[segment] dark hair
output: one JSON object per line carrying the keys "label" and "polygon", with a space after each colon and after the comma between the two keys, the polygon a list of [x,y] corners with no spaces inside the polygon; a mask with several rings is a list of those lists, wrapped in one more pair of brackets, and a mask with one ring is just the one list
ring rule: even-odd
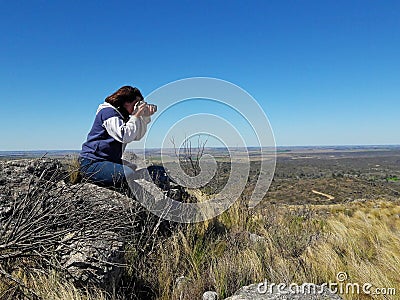
{"label": "dark hair", "polygon": [[143,101],[143,97],[139,89],[135,87],[129,86],[123,86],[111,95],[106,98],[105,101],[106,102],[114,106],[114,107],[118,107],[122,106],[125,102],[132,102],[136,100],[137,96],[139,96]]}

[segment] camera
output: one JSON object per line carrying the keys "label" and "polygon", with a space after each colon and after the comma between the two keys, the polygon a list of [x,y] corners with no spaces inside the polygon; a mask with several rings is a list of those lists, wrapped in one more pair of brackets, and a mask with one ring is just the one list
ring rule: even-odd
{"label": "camera", "polygon": [[153,104],[148,104],[149,107],[153,107],[155,113],[157,110],[157,105]]}
{"label": "camera", "polygon": [[144,103],[145,103],[147,107],[145,108],[147,108],[144,113],[144,115],[148,115],[148,109],[149,107],[153,107],[155,113],[157,110],[157,105],[153,104],[148,104],[144,101],[142,100],[140,101],[135,104],[134,109],[132,113],[132,115],[136,113],[138,109],[138,107]]}

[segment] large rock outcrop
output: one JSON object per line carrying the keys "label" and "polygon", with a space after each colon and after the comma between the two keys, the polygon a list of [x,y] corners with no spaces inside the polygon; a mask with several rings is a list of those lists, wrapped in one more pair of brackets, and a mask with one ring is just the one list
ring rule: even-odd
{"label": "large rock outcrop", "polygon": [[[159,225],[157,218],[146,212],[137,202],[120,192],[83,182],[73,185],[69,183],[69,175],[61,162],[55,159],[43,158],[0,161],[0,259],[5,261],[22,257],[31,257],[36,262],[48,264],[65,272],[77,285],[86,286],[94,285],[110,291],[114,289],[121,275],[124,264],[124,248],[126,240],[134,241],[139,233],[146,234],[146,230],[154,230],[154,225]],[[139,245],[143,248],[147,245]]]}

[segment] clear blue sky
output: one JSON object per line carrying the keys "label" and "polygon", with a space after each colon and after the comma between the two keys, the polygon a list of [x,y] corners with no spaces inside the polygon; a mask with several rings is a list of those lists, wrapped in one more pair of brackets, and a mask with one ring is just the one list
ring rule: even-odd
{"label": "clear blue sky", "polygon": [[[91,126],[97,106],[111,93],[121,86],[127,84],[139,87],[144,95],[169,82],[187,77],[206,76],[224,79],[244,88],[258,101],[270,120],[278,145],[396,144],[400,144],[400,1],[394,1],[194,1],[18,1],[0,1],[0,24],[1,42],[0,53],[1,119],[0,150],[79,149]],[[178,113],[185,115],[183,107]]]}

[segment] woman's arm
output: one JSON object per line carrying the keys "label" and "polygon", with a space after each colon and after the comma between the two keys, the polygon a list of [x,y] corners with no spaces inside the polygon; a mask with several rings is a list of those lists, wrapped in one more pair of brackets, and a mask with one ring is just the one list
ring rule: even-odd
{"label": "woman's arm", "polygon": [[114,116],[108,119],[103,122],[103,127],[107,130],[108,134],[118,141],[122,143],[128,143],[136,140],[140,140],[145,134],[147,130],[147,124],[151,122],[151,117],[147,116],[139,116],[141,117],[132,116],[125,124],[121,117]]}

